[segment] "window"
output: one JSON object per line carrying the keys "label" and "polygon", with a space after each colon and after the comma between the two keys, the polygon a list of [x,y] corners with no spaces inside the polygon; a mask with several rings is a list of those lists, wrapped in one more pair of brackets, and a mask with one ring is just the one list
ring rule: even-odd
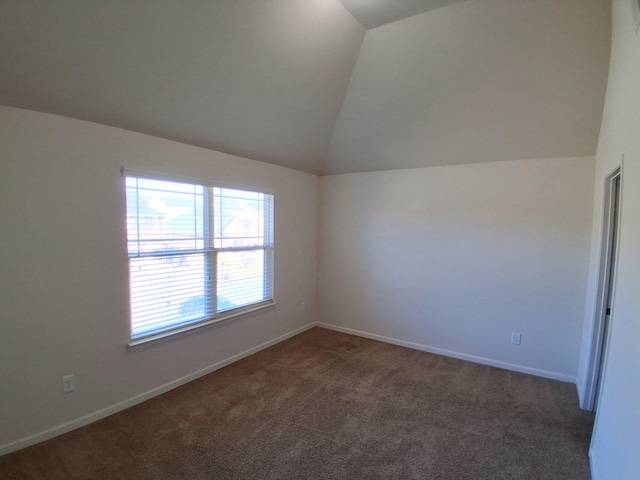
{"label": "window", "polygon": [[135,341],[186,329],[259,307],[273,303],[273,196],[265,193],[203,184],[161,179],[125,171],[128,246],[130,286],[131,339]]}

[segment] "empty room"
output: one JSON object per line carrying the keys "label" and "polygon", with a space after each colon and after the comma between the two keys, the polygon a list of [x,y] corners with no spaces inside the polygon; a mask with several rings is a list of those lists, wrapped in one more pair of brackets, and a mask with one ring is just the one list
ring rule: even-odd
{"label": "empty room", "polygon": [[640,478],[640,0],[234,0],[129,2],[117,0],[0,0],[0,479],[278,479],[295,478],[632,480]]}

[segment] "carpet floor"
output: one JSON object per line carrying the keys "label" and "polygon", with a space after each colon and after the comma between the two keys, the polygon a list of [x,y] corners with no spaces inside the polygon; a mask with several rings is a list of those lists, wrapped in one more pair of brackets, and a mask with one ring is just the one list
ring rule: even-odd
{"label": "carpet floor", "polygon": [[319,328],[315,328],[179,388],[58,438],[0,457],[0,478],[5,480],[32,479],[396,479],[480,480],[521,479],[586,480],[590,478],[587,453],[594,415],[579,409],[574,385],[457,360]]}

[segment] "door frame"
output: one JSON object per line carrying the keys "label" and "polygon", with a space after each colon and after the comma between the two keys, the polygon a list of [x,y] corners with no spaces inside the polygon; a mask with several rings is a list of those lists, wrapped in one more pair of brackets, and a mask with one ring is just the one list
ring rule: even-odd
{"label": "door frame", "polygon": [[617,265],[620,224],[622,173],[622,167],[618,166],[605,178],[603,219],[601,229],[600,255],[597,282],[596,300],[589,358],[582,408],[591,411],[595,411],[599,400],[607,355],[609,336],[613,315],[613,300],[615,292],[615,282]]}

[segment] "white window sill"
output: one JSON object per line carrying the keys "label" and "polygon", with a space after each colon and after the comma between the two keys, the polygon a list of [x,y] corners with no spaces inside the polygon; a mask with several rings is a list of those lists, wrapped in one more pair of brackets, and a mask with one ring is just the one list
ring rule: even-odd
{"label": "white window sill", "polygon": [[200,329],[246,315],[252,313],[267,309],[275,306],[279,303],[270,300],[270,302],[252,306],[225,314],[216,317],[180,327],[167,331],[132,340],[126,345],[129,350],[137,349],[146,345],[159,343],[165,341],[171,340]]}

